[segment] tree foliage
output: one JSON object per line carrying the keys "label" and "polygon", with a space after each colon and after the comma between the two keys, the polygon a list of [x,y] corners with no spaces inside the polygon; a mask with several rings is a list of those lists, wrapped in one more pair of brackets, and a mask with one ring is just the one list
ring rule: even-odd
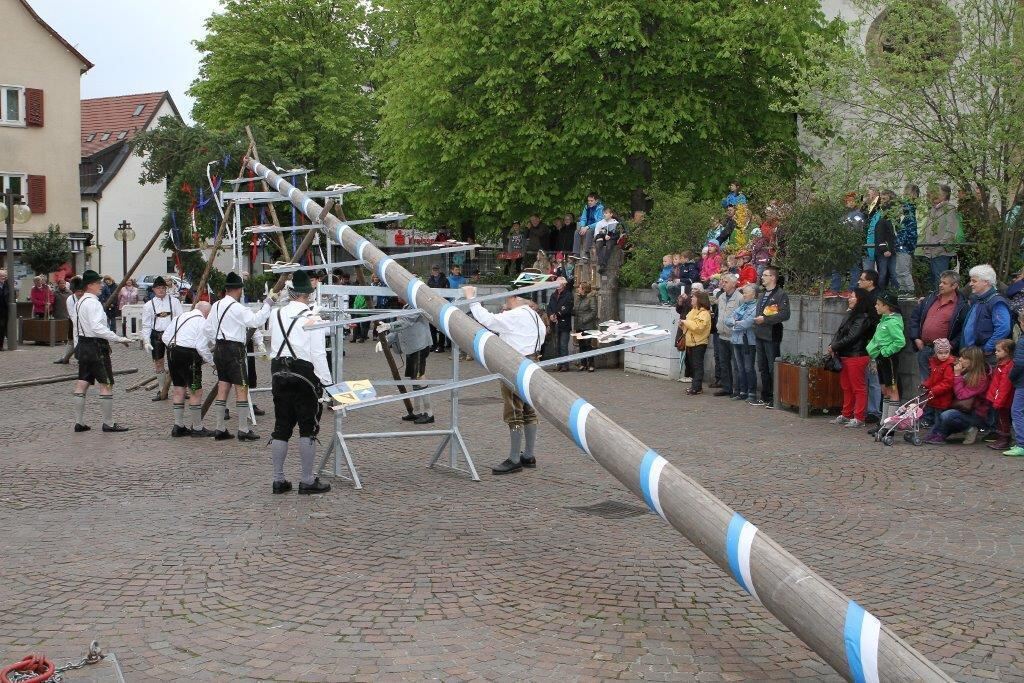
{"label": "tree foliage", "polygon": [[818,0],[737,3],[724,0],[622,0],[612,3],[560,0],[455,0],[441,4],[422,0],[387,0],[383,5],[397,34],[395,52],[379,70],[381,111],[376,152],[390,182],[390,196],[429,220],[454,221],[466,217],[502,220],[534,210],[560,212],[581,202],[587,191],[596,190],[617,207],[637,206],[654,183],[670,189],[691,181],[700,195],[718,193],[752,151],[772,143],[796,148],[794,116],[773,111],[780,93],[775,81],[789,81],[811,35],[835,35],[835,28],[825,24]]}
{"label": "tree foliage", "polygon": [[857,0],[856,5],[863,15],[876,18],[870,27],[861,22],[850,25],[847,40],[840,43],[813,37],[808,46],[809,57],[795,67],[799,77],[780,85],[792,95],[784,110],[801,114],[804,127],[822,142],[820,183],[837,191],[860,186],[865,178],[876,181],[949,182],[961,188],[976,187],[986,208],[994,203],[1005,212],[1024,179],[1024,8],[1018,0],[961,0],[952,4],[935,0],[887,0],[884,4],[875,0]]}
{"label": "tree foliage", "polygon": [[260,129],[261,159],[273,159],[262,151],[263,146],[276,148],[289,157],[318,171],[318,183],[325,185],[336,182],[359,182],[369,176],[367,150],[373,139],[373,111],[368,92],[368,60],[379,43],[367,35],[367,6],[357,0],[226,0],[222,11],[206,19],[207,36],[195,43],[202,56],[199,77],[188,92],[196,98],[194,118],[211,130],[241,130],[248,124]]}
{"label": "tree foliage", "polygon": [[46,232],[34,234],[27,239],[21,259],[26,264],[30,267],[35,274],[48,276],[73,258],[67,235],[62,233],[59,225],[50,224]]}
{"label": "tree foliage", "polygon": [[[787,208],[778,229],[780,248],[776,262],[781,268],[787,280],[787,286],[798,291],[818,291],[824,284],[825,279],[833,272],[848,273],[851,264],[857,263],[862,252],[864,236],[860,230],[853,230],[844,226],[843,221],[847,209],[838,201],[826,198],[812,198]],[[897,214],[893,219],[897,225],[900,219]],[[901,208],[897,203],[896,210]]]}

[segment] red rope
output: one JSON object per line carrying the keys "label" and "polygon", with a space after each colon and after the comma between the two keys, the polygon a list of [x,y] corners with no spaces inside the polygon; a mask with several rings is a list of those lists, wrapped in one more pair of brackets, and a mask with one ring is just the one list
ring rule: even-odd
{"label": "red rope", "polygon": [[24,680],[23,683],[43,683],[52,677],[55,672],[55,665],[50,661],[41,655],[29,655],[20,661],[9,665],[0,670],[0,683],[11,683],[8,674],[14,672],[36,674],[31,678]]}

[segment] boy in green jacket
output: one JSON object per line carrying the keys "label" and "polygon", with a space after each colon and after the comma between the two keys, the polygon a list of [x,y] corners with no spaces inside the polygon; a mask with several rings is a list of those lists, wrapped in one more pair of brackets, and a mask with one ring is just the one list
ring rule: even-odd
{"label": "boy in green jacket", "polygon": [[867,345],[866,350],[872,362],[876,364],[880,383],[884,397],[894,401],[899,401],[898,383],[898,355],[905,345],[904,323],[896,294],[888,291],[880,294],[876,301],[876,309],[880,319],[873,336]]}

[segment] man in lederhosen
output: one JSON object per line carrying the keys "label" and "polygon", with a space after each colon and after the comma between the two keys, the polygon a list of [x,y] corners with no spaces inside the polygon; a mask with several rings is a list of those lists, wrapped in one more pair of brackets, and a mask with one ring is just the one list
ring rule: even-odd
{"label": "man in lederhosen", "polygon": [[[173,405],[174,423],[171,433],[171,437],[197,436],[202,438],[213,434],[202,426],[202,366],[204,362],[213,366],[213,359],[205,329],[205,321],[211,309],[209,302],[201,301],[190,311],[174,318],[163,333],[161,340],[166,347],[172,388],[171,392]],[[185,398],[186,388],[190,391],[189,404],[191,428],[185,426]]]}
{"label": "man in lederhosen", "polygon": [[225,440],[233,438],[226,428],[225,412],[227,399],[231,386],[235,387],[238,427],[237,436],[239,440],[256,441],[259,437],[249,426],[248,385],[246,367],[246,338],[248,328],[263,326],[270,315],[272,300],[267,297],[259,313],[254,313],[245,305],[240,303],[243,287],[242,278],[233,272],[227,276],[225,284],[225,296],[213,305],[205,325],[207,337],[214,345],[213,357],[218,377],[217,396],[213,406],[216,421],[214,439]]}
{"label": "man in lederhosen", "polygon": [[[426,360],[434,347],[429,321],[422,313],[415,316],[396,318],[393,322],[380,324],[377,328],[378,333],[387,332],[386,341],[396,352],[405,356],[405,377],[413,381],[422,379],[425,375]],[[430,424],[435,422],[429,395],[412,399],[414,411],[402,417],[403,421],[412,421],[416,424]],[[425,388],[425,385],[412,384],[411,390],[415,391]],[[411,308],[403,299],[397,297],[398,303],[405,308]]]}
{"label": "man in lederhosen", "polygon": [[[524,298],[513,295],[506,300],[504,310],[497,314],[490,313],[479,303],[471,303],[470,314],[480,323],[525,357],[535,359],[544,342],[546,327],[540,316],[531,306],[532,302]],[[503,417],[510,430],[510,453],[507,459],[491,470],[493,474],[500,475],[521,471],[524,467],[536,468],[535,446],[537,431],[537,414],[531,405],[527,403],[511,388],[504,382],[500,382],[501,393],[504,403]],[[463,288],[464,298],[471,299],[476,297],[476,287],[467,286]]]}
{"label": "man in lederhosen", "polygon": [[123,432],[129,429],[116,423],[112,419],[113,405],[112,389],[114,381],[110,353],[110,342],[129,344],[129,339],[115,334],[108,326],[106,313],[97,297],[102,287],[102,278],[93,269],[83,272],[82,281],[85,292],[76,307],[75,325],[77,329],[77,352],[79,364],[78,378],[74,392],[75,414],[76,419],[74,432],[83,432],[91,429],[84,421],[86,394],[89,386],[95,383],[99,384],[100,403],[103,417],[102,431],[107,432]]}
{"label": "man in lederhosen", "polygon": [[292,484],[284,477],[284,464],[287,454],[289,441],[296,425],[299,429],[299,450],[301,462],[301,474],[298,493],[302,495],[324,493],[331,490],[330,484],[320,482],[313,472],[316,455],[315,441],[322,409],[321,399],[324,386],[331,384],[331,376],[327,363],[325,340],[326,329],[309,329],[307,325],[319,322],[309,306],[310,295],[314,290],[309,277],[304,271],[297,271],[293,276],[289,303],[276,309],[270,320],[272,389],[274,405],[275,424],[271,439],[271,450],[273,469],[272,494],[281,494],[292,490]]}
{"label": "man in lederhosen", "polygon": [[166,347],[162,338],[172,319],[181,315],[183,310],[180,302],[169,294],[166,282],[162,277],[157,276],[152,285],[152,291],[154,295],[143,307],[141,336],[144,347],[151,355],[154,361],[157,380],[157,393],[152,400],[160,401],[164,384]]}
{"label": "man in lederhosen", "polygon": [[75,276],[70,281],[71,294],[66,298],[66,307],[73,334],[71,342],[60,359],[54,361],[54,364],[70,364],[70,358],[74,355],[77,344],[78,333],[76,323],[76,314],[78,302],[84,294],[81,276]]}

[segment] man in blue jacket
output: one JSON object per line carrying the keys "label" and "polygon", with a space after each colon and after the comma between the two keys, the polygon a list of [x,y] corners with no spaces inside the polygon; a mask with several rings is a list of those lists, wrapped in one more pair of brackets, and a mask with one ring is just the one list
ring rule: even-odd
{"label": "man in blue jacket", "polygon": [[589,193],[586,202],[581,214],[574,237],[573,254],[581,260],[588,261],[594,238],[595,225],[604,218],[604,208],[597,193]]}
{"label": "man in blue jacket", "polygon": [[982,264],[969,269],[972,305],[965,322],[961,342],[961,349],[970,346],[980,346],[983,350],[988,364],[991,368],[995,363],[995,345],[998,341],[1011,337],[1012,318],[1008,302],[1001,296],[996,288],[997,276],[991,265]]}

